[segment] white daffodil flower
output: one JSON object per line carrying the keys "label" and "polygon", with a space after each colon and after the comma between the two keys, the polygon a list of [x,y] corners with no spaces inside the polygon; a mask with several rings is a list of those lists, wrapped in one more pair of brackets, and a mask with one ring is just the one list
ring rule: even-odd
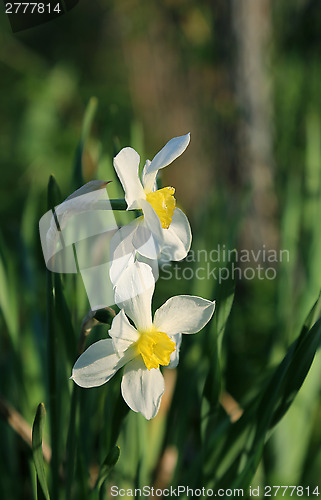
{"label": "white daffodil flower", "polygon": [[[109,334],[111,339],[101,340],[90,346],[78,359],[74,365],[71,378],[80,386],[87,388],[99,386],[109,381],[119,368],[124,367],[124,371],[121,384],[121,390],[124,400],[133,411],[142,413],[146,419],[151,419],[157,414],[165,387],[163,375],[160,370],[160,366],[175,367],[178,362],[181,334],[190,334],[198,332],[208,323],[214,313],[215,303],[199,297],[186,295],[175,296],[166,301],[155,313],[153,321],[151,313],[151,302],[155,283],[151,268],[147,264],[136,261],[127,268],[120,278],[115,288],[115,301],[121,310],[114,318]],[[130,322],[128,318],[133,322],[135,326]]]}
{"label": "white daffodil flower", "polygon": [[[173,138],[156,155],[152,161],[147,160],[143,169],[141,181],[139,177],[139,169],[140,157],[136,151],[129,147],[122,149],[114,159],[114,167],[125,191],[125,199],[127,203],[127,210],[140,209],[144,215],[134,220],[126,230],[127,243],[124,256],[136,251],[143,256],[150,259],[158,259],[163,249],[166,248],[166,255],[172,260],[180,260],[186,257],[191,245],[191,229],[187,218],[183,212],[176,207],[176,201],[174,197],[175,189],[171,187],[165,187],[157,190],[156,179],[158,171],[171,163],[184,152],[190,141],[190,134]],[[119,234],[118,238],[123,237]]]}

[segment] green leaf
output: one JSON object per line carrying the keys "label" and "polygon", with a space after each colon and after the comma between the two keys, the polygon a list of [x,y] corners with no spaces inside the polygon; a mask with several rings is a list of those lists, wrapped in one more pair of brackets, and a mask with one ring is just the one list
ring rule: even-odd
{"label": "green leaf", "polygon": [[9,257],[9,253],[4,244],[2,237],[0,237],[0,310],[3,316],[12,342],[16,348],[18,344],[18,320],[19,316],[18,311],[18,303],[16,279],[12,262]]}
{"label": "green leaf", "polygon": [[218,355],[217,346],[217,342],[212,350],[209,370],[206,378],[204,388],[203,395],[207,400],[210,406],[209,410],[214,409],[217,405],[219,398],[221,390],[221,373],[219,360]]}
{"label": "green leaf", "polygon": [[272,425],[275,425],[284,415],[292,403],[297,393],[301,387],[310,368],[317,350],[320,344],[321,338],[321,318],[314,326],[301,342],[297,345],[292,357],[291,363],[288,369],[281,401],[273,416]]}
{"label": "green leaf", "polygon": [[[52,482],[53,486],[52,495],[54,499],[58,499],[58,489],[59,467],[58,452],[59,434],[58,411],[58,396],[56,375],[57,371],[56,362],[56,353],[58,349],[55,312],[55,289],[53,275],[47,268],[46,274],[47,280],[46,286],[47,290],[46,297],[46,327],[48,346],[49,401],[50,405],[50,425],[52,449],[51,467],[52,471]],[[50,176],[48,187],[48,197],[47,195],[48,210],[53,210],[58,203],[59,189],[54,177]]]}
{"label": "green leaf", "polygon": [[[321,318],[311,327],[312,322],[320,315],[320,296],[307,318],[297,339],[289,348],[283,360],[272,372],[260,396],[256,396],[247,406],[240,420],[233,425],[229,425],[227,431],[222,435],[217,425],[205,443],[205,455],[206,471],[209,485],[215,483],[216,488],[247,488],[254,475],[262,456],[265,443],[271,429],[286,413],[303,383],[309,371],[315,354],[321,342]],[[214,469],[216,477],[212,477]]]}
{"label": "green leaf", "polygon": [[213,319],[209,327],[209,336],[210,342],[207,349],[210,365],[204,388],[204,395],[208,401],[212,411],[217,405],[221,390],[221,345],[227,322],[229,316],[232,308],[235,292],[235,281],[233,278],[232,267],[235,261],[235,255],[233,254],[234,259],[228,263],[228,279],[221,282],[214,292],[216,303],[216,308]]}
{"label": "green leaf", "polygon": [[60,274],[56,273],[54,275],[55,301],[55,311],[59,322],[62,335],[61,336],[62,341],[65,343],[67,353],[70,363],[73,363],[76,355],[76,336],[73,325],[71,319],[71,314],[64,296],[63,287],[61,279]]}
{"label": "green leaf", "polygon": [[41,487],[46,500],[50,500],[45,471],[43,454],[42,447],[42,439],[43,429],[46,412],[44,404],[40,403],[37,409],[36,415],[34,420],[32,432],[32,447],[33,457],[37,474],[37,477]]}
{"label": "green leaf", "polygon": [[47,204],[48,210],[54,210],[55,206],[57,206],[61,201],[61,193],[59,187],[55,178],[54,175],[50,175],[48,185],[48,199]]}
{"label": "green leaf", "polygon": [[74,472],[77,454],[76,438],[77,426],[77,413],[79,401],[79,387],[74,384],[72,391],[71,403],[69,421],[67,438],[66,461],[66,500],[70,500],[72,493],[72,487],[74,475]]}
{"label": "green leaf", "polygon": [[233,278],[234,273],[232,271],[234,264],[235,266],[236,257],[234,253],[232,253],[232,259],[228,263],[227,268],[228,272],[227,274],[228,278],[220,281],[222,282],[219,285],[216,289],[215,297],[216,303],[216,310],[214,316],[214,320],[216,327],[217,335],[222,339],[226,326],[232,307],[234,299],[235,291],[235,281]]}
{"label": "green leaf", "polygon": [[321,293],[320,293],[318,298],[309,313],[301,330],[300,337],[303,337],[306,331],[308,331],[312,326],[321,316]]}
{"label": "green leaf", "polygon": [[97,111],[98,103],[98,99],[95,97],[91,97],[87,106],[85,112],[82,125],[81,138],[81,142],[84,143],[87,139],[90,133],[90,131],[96,111]]}
{"label": "green leaf", "polygon": [[75,160],[73,180],[76,187],[77,188],[84,184],[83,174],[82,169],[82,159],[83,153],[85,146],[86,141],[88,138],[93,121],[98,105],[98,101],[96,97],[91,97],[88,104],[84,115],[80,140],[77,147]]}
{"label": "green leaf", "polygon": [[256,416],[256,430],[253,441],[250,447],[246,452],[247,460],[241,472],[233,483],[233,487],[248,487],[261,458],[267,433],[286,413],[303,383],[308,373],[317,349],[321,341],[321,318],[315,324],[308,332],[303,329],[303,333],[298,338],[290,347],[286,356],[276,370],[263,394]]}
{"label": "green leaf", "polygon": [[99,475],[96,484],[96,488],[100,489],[102,486],[104,482],[108,477],[118,460],[120,455],[120,449],[118,446],[114,446],[109,452],[100,468]]}

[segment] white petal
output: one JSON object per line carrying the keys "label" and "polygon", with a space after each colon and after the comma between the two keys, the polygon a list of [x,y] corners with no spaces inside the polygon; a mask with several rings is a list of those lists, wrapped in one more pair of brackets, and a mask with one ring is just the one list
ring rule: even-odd
{"label": "white petal", "polygon": [[155,312],[154,325],[158,330],[168,334],[169,335],[174,335],[178,333],[196,333],[202,329],[209,321],[214,313],[215,303],[199,297],[186,295],[181,295],[179,296],[175,296],[169,299]]}
{"label": "white petal", "polygon": [[166,255],[167,259],[177,261],[184,259],[187,255],[189,251],[191,245],[192,237],[190,225],[188,220],[186,216],[180,209],[176,208],[173,215],[172,221],[168,229],[163,229],[163,234],[164,242],[162,252]]}
{"label": "white petal", "polygon": [[140,336],[136,329],[130,324],[123,310],[122,310],[114,317],[109,334],[112,337],[115,350],[120,357],[122,357],[129,347],[138,340]]}
{"label": "white petal", "polygon": [[157,259],[161,251],[162,245],[148,228],[144,219],[142,219],[133,237],[133,244],[137,252],[141,255],[149,259],[153,259],[153,260]]}
{"label": "white petal", "polygon": [[146,166],[143,176],[144,188],[146,193],[152,192],[158,170],[165,167],[171,163],[184,152],[188,145],[190,141],[190,134],[188,134],[171,139],[156,155],[148,166]]}
{"label": "white petal", "polygon": [[[142,173],[142,183],[144,187],[146,185],[147,179],[148,169],[151,163],[151,161],[150,160],[146,160]],[[156,191],[158,188],[156,179],[157,171],[155,174],[155,179],[154,184],[152,190],[152,192]]]}
{"label": "white petal", "polygon": [[107,339],[105,340],[101,340],[91,345],[77,360],[72,371],[72,380],[78,385],[85,388],[100,386],[109,381],[116,372],[123,364],[122,360],[115,353],[112,339]]}
{"label": "white petal", "polygon": [[152,325],[151,310],[151,299],[154,291],[155,283],[151,268],[146,264],[140,262],[136,262],[126,268],[115,286],[115,299],[116,303],[120,308],[125,310],[125,312],[135,323],[137,330],[142,331],[149,331]]}
{"label": "white petal", "polygon": [[182,334],[179,333],[170,337],[173,342],[175,342],[176,346],[175,351],[171,353],[170,359],[170,363],[165,367],[171,369],[176,368],[179,362],[179,356],[180,348],[182,340]]}
{"label": "white petal", "polygon": [[[102,209],[110,209],[110,204],[106,189],[108,182],[95,180],[87,183],[73,193],[55,208],[54,215],[51,209],[39,221],[40,236],[45,260],[48,268],[54,272],[72,273],[76,273],[75,259],[72,249],[70,250],[69,245],[78,241],[75,235],[78,235],[77,227],[74,226],[81,223],[93,214],[94,220],[97,219],[98,214],[92,212],[97,209],[100,202]],[[86,234],[82,238],[90,237],[99,233],[93,228],[87,228],[85,221],[83,231],[81,231]],[[68,228],[68,223],[73,217],[73,221]],[[54,257],[59,251],[59,258]]]}
{"label": "white petal", "polygon": [[144,223],[161,246],[163,243],[163,232],[160,220],[158,216],[150,203],[145,200],[141,200],[141,207],[143,211],[144,217]]}
{"label": "white petal", "polygon": [[140,208],[140,204],[138,200],[146,198],[143,188],[138,175],[138,171],[140,158],[137,152],[128,146],[120,151],[114,159],[114,167],[125,192],[125,199],[129,209],[136,208]]}
{"label": "white petal", "polygon": [[161,398],[165,388],[164,379],[159,369],[154,369],[148,370],[145,365],[141,357],[139,357],[127,364],[124,370],[121,386],[122,395],[126,403],[133,411],[142,413],[143,416],[148,420],[156,416],[160,406]]}
{"label": "white petal", "polygon": [[[81,209],[87,209],[93,205],[101,196],[94,192],[102,190],[107,187],[108,181],[93,180],[88,182],[76,190],[70,195],[66,199],[65,201],[75,199],[75,202],[82,201],[82,207],[76,205],[77,211]],[[78,198],[81,196],[80,200],[77,201],[76,198]],[[85,199],[81,197],[86,196]],[[87,203],[85,207],[83,205]]]}
{"label": "white petal", "polygon": [[129,223],[118,230],[112,238],[110,244],[110,269],[109,273],[112,284],[115,286],[122,273],[128,265],[133,264],[136,250],[133,241],[135,234],[143,218],[139,217]]}
{"label": "white petal", "polygon": [[136,259],[137,261],[145,263],[151,267],[153,275],[155,282],[158,280],[159,274],[159,263],[158,259],[154,259],[148,258],[138,253],[136,257]]}
{"label": "white petal", "polygon": [[156,171],[160,169],[165,167],[171,163],[184,152],[188,145],[190,141],[190,133],[182,136],[176,137],[167,142],[167,143],[155,156],[151,162],[148,168],[148,172]]}

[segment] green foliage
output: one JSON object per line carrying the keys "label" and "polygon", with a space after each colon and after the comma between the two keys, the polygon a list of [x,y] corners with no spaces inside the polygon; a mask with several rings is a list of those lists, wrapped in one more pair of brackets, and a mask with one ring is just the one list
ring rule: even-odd
{"label": "green foliage", "polygon": [[97,480],[96,487],[100,490],[102,486],[105,481],[109,476],[112,470],[116,464],[119,458],[120,454],[120,449],[117,445],[110,450],[110,451],[106,457],[100,468],[99,473],[98,479]]}
{"label": "green foliage", "polygon": [[45,417],[46,413],[44,404],[40,403],[37,410],[33,426],[32,437],[32,443],[33,457],[37,474],[37,478],[41,487],[46,500],[50,500],[47,483],[44,462],[43,454],[42,449],[42,443],[43,429]]}

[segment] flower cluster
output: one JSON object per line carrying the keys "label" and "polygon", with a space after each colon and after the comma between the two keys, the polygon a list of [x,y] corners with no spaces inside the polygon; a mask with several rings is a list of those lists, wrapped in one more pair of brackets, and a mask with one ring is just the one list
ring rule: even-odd
{"label": "flower cluster", "polygon": [[71,379],[80,386],[86,388],[99,386],[109,381],[118,370],[123,368],[121,387],[122,397],[133,411],[142,413],[146,419],[151,419],[157,414],[165,387],[160,367],[175,368],[178,363],[182,334],[197,333],[206,325],[213,315],[216,303],[199,297],[186,295],[175,296],[169,299],[156,311],[152,320],[151,303],[155,285],[153,270],[153,262],[160,258],[163,250],[174,260],[181,260],[187,255],[191,242],[191,232],[189,223],[184,213],[176,207],[173,187],[157,188],[156,180],[157,172],[168,165],[184,152],[189,143],[190,135],[180,136],[168,142],[152,161],[147,160],[142,173],[142,181],[138,175],[140,156],[131,148],[125,148],[114,158],[114,166],[124,189],[128,210],[140,210],[144,213],[127,226],[120,229],[114,237],[114,259],[110,271],[111,280],[114,286],[114,302],[121,309],[113,320],[109,334],[110,338],[94,343],[80,356],[74,365]]}
{"label": "flower cluster", "polygon": [[192,237],[189,222],[185,214],[176,205],[176,201],[174,197],[175,189],[169,186],[157,190],[157,172],[171,163],[184,152],[190,141],[190,134],[182,136],[171,139],[151,161],[147,160],[142,171],[142,179],[139,178],[139,168],[140,158],[137,152],[129,147],[124,148],[114,159],[114,167],[124,189],[127,206],[127,210],[140,210],[142,215],[126,226],[120,229],[115,235],[111,242],[111,262],[110,275],[111,281],[115,285],[118,279],[128,265],[138,259],[148,260],[149,265],[155,270],[164,252],[168,260],[179,261],[186,257],[190,248]]}

